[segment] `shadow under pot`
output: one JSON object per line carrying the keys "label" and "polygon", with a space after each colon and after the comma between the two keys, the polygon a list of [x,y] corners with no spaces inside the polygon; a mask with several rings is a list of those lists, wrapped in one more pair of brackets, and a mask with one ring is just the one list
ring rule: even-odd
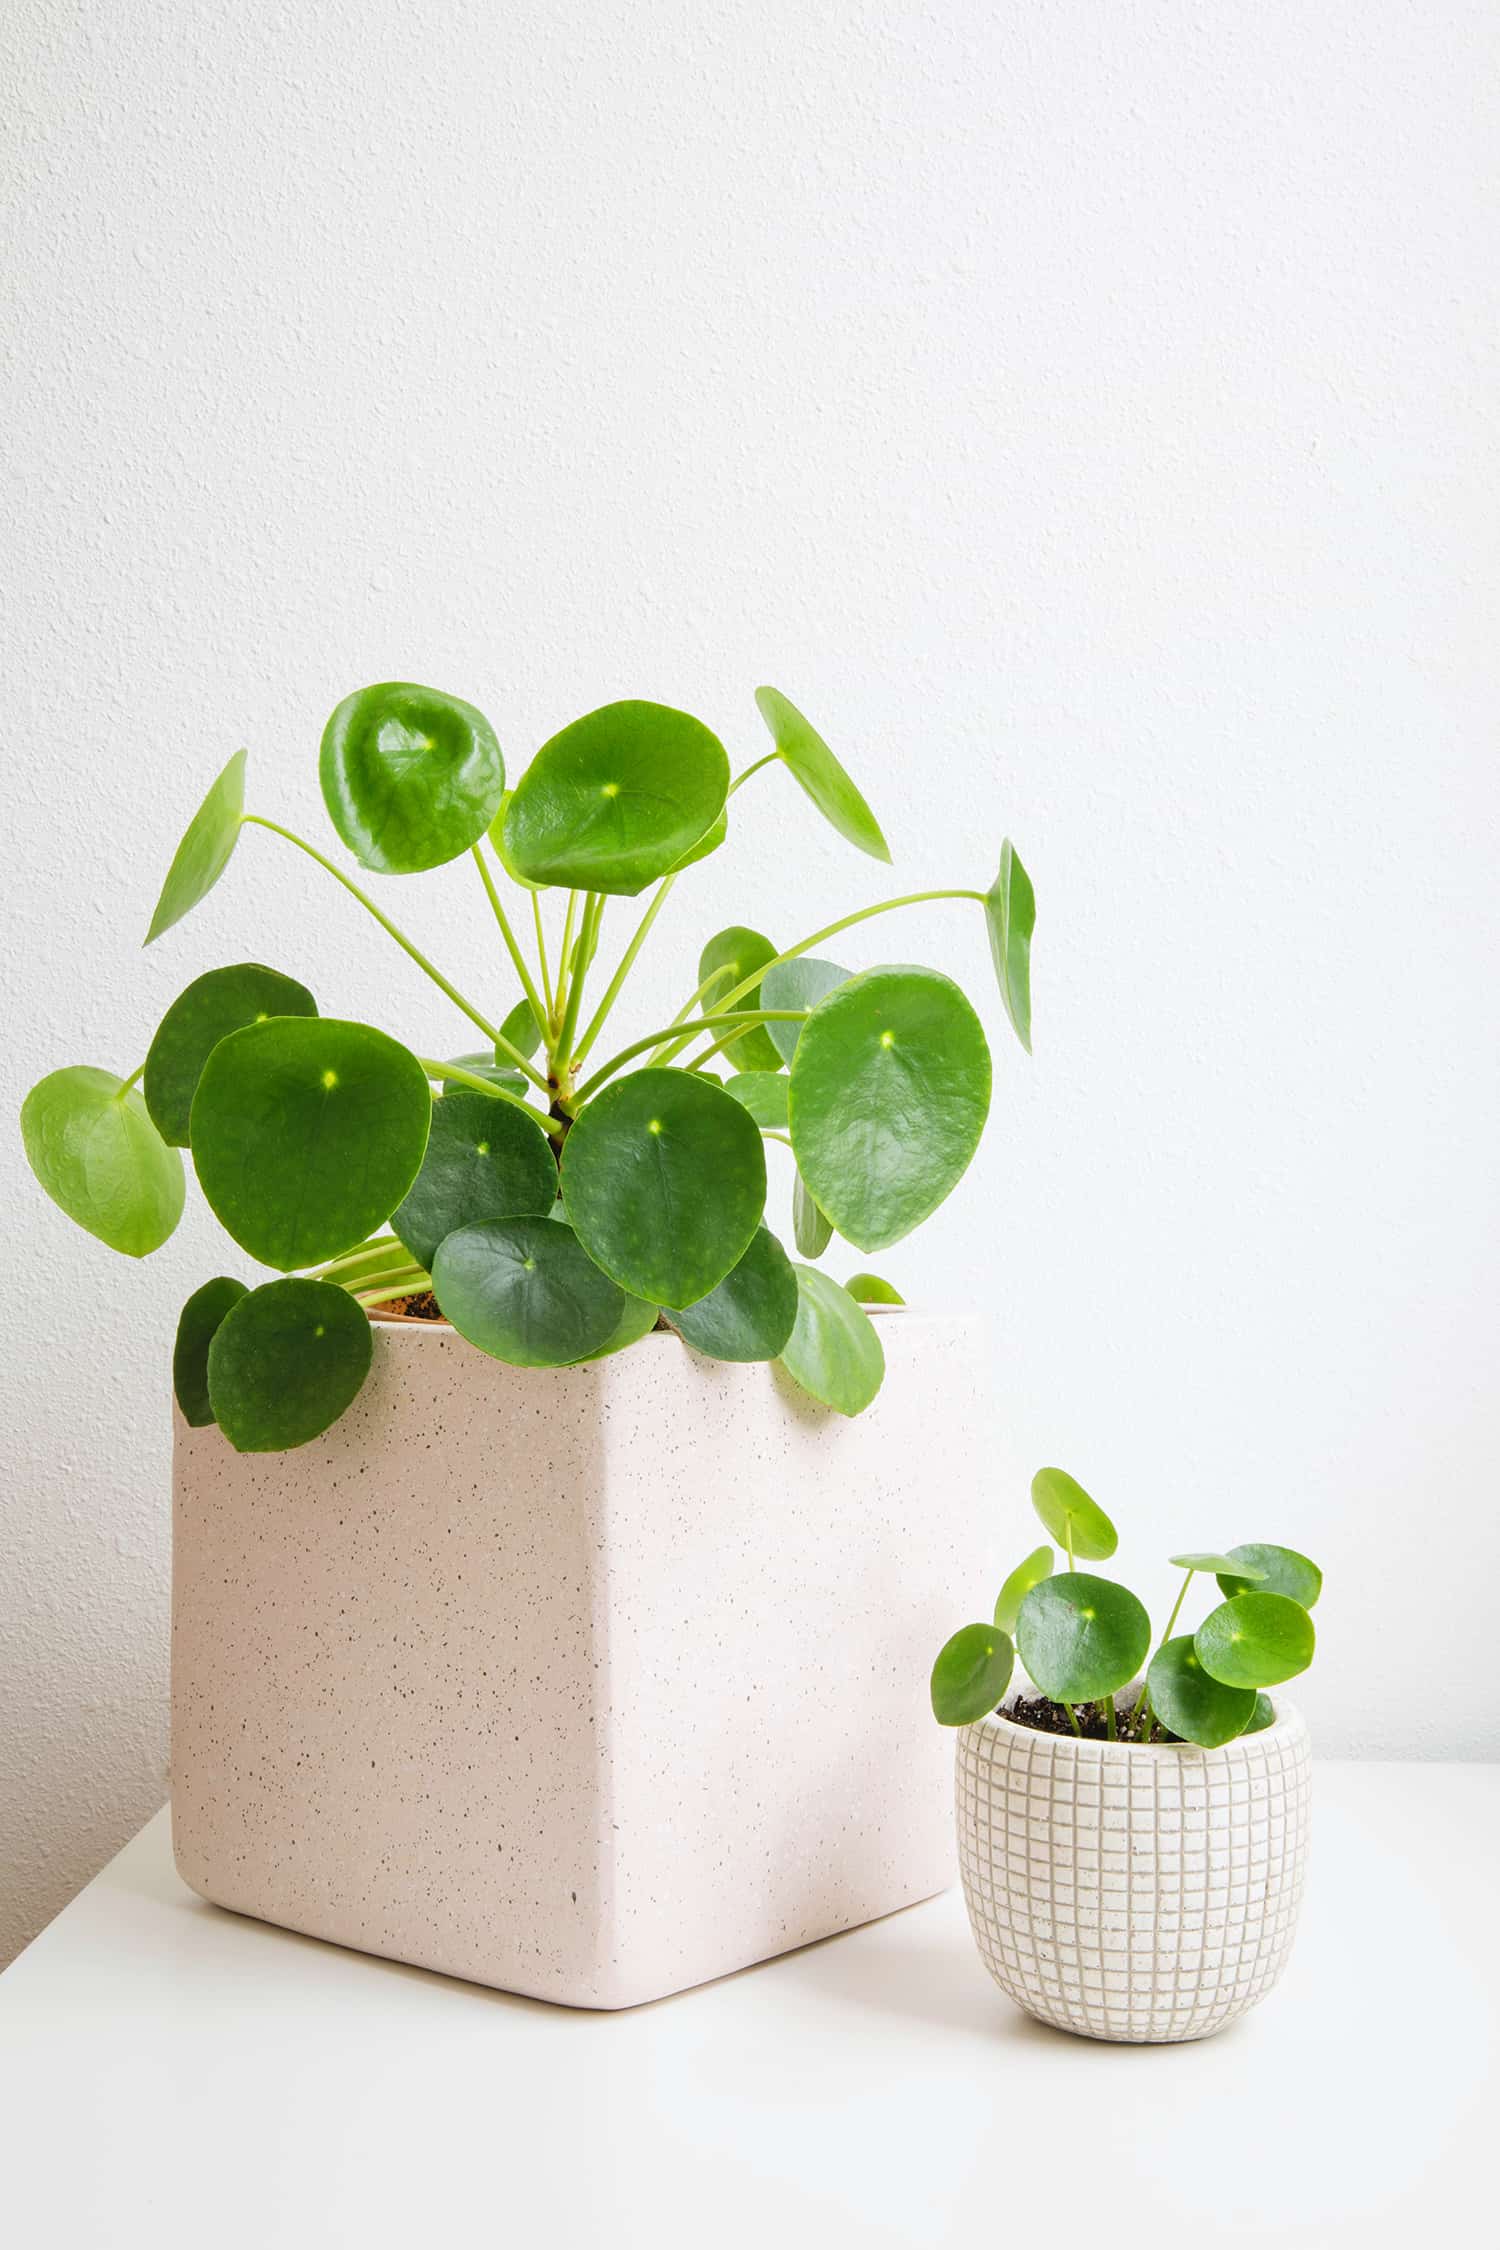
{"label": "shadow under pot", "polygon": [[972,1929],[984,1964],[1006,1994],[1035,2019],[1105,2041],[1146,2043],[1192,2040],[1214,2033],[1258,2003],[1278,1980],[1291,1951],[1304,1879],[1309,1825],[1310,1751],[1306,1726],[1294,1706],[1276,1698],[1273,1725],[1216,1748],[1140,1745],[1051,1735],[1015,1723],[1001,1711],[962,1729],[957,1736],[957,1827],[963,1887]]}

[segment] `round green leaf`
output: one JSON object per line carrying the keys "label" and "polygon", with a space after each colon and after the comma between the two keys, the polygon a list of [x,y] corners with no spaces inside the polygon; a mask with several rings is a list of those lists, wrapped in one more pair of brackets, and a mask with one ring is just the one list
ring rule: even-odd
{"label": "round green leaf", "polygon": [[718,850],[727,839],[727,812],[721,811],[717,818],[698,841],[675,862],[669,872],[674,875]]}
{"label": "round green leaf", "polygon": [[[832,991],[850,980],[850,972],[832,962],[804,954],[768,970],[759,988],[763,1008],[779,1010],[812,1010]],[[791,1064],[804,1026],[797,1022],[777,1022],[764,1026],[785,1064]]]}
{"label": "round green leaf", "polygon": [[233,851],[242,821],[246,752],[237,751],[217,777],[182,837],[169,869],[144,942],[148,944],[189,913],[217,883]]}
{"label": "round green leaf", "polygon": [[1206,1672],[1227,1686],[1257,1689],[1275,1685],[1304,1671],[1312,1661],[1315,1647],[1315,1629],[1305,1607],[1286,1595],[1254,1589],[1221,1603],[1200,1625],[1194,1638],[1195,1653]]}
{"label": "round green leaf", "polygon": [[756,690],[756,703],[783,760],[812,802],[840,835],[873,858],[889,864],[891,853],[873,813],[845,769],[799,710],[775,688],[763,687]]}
{"label": "round green leaf", "polygon": [[1021,1603],[1017,1624],[1017,1639],[1023,1663],[1038,1688],[1055,1701],[1082,1702],[1111,1695],[1137,1675],[1150,1645],[1150,1621],[1140,1601],[1122,1585],[1085,1573],[1070,1571],[1054,1575],[1033,1586]]}
{"label": "round green leaf", "polygon": [[723,744],[699,720],[670,707],[643,701],[621,701],[595,711],[555,735],[538,752],[511,797],[504,818],[504,856],[530,881],[632,896],[683,861],[706,836],[724,808],[730,777]]}
{"label": "round green leaf", "polygon": [[984,902],[992,958],[1003,1004],[1023,1048],[1031,1052],[1030,945],[1035,923],[1035,899],[1032,885],[1008,838],[1003,844],[999,873]]}
{"label": "round green leaf", "polygon": [[940,1724],[953,1727],[974,1723],[994,1711],[1009,1684],[1014,1665],[1014,1647],[1007,1633],[991,1625],[972,1624],[962,1627],[945,1643],[932,1668],[930,1691],[933,1714]]}
{"label": "round green leaf", "polygon": [[765,1159],[758,1129],[745,1110],[718,1086],[681,1071],[654,1067],[619,1079],[586,1104],[563,1144],[562,1189],[569,1220],[590,1257],[624,1288],[656,1304],[690,1307],[722,1281],[748,1248],[763,1214],[766,1186]]}
{"label": "round green leaf", "polygon": [[796,1264],[798,1307],[793,1330],[779,1361],[796,1383],[813,1398],[850,1418],[864,1411],[878,1393],[885,1370],[884,1353],[872,1321],[839,1284],[815,1269]]}
{"label": "round green leaf", "polygon": [[[525,1058],[530,1059],[542,1043],[543,1027],[538,1023],[529,1000],[524,997],[506,1015],[500,1027],[502,1038]],[[495,1059],[499,1061],[502,1051],[496,1048]]]}
{"label": "round green leaf", "polygon": [[319,1011],[311,993],[299,982],[261,965],[246,963],[208,972],[191,983],[171,1005],[153,1038],[145,1066],[143,1092],[148,1112],[165,1140],[179,1147],[188,1145],[191,1105],[201,1072],[209,1054],[222,1038],[250,1023],[288,1015],[315,1017]]}
{"label": "round green leaf", "polygon": [[165,1242],[178,1224],[186,1195],[181,1155],[162,1140],[139,1092],[111,1073],[88,1066],[72,1066],[51,1073],[27,1093],[20,1118],[24,1148],[30,1167],[46,1193],[74,1222],[120,1253],[142,1258]]}
{"label": "round green leaf", "polygon": [[372,1360],[372,1339],[367,1315],[350,1295],[333,1284],[300,1278],[274,1281],[244,1295],[223,1318],[208,1347],[208,1388],[213,1417],[239,1452],[284,1451],[318,1437],[340,1417],[360,1390]]}
{"label": "round green leaf", "polygon": [[1257,1697],[1253,1688],[1224,1685],[1205,1671],[1197,1656],[1192,1635],[1182,1635],[1165,1642],[1152,1659],[1147,1676],[1151,1705],[1160,1721],[1178,1738],[1202,1747],[1217,1747],[1243,1734],[1254,1715]]}
{"label": "round green leaf", "polygon": [[799,1171],[795,1177],[793,1191],[793,1229],[796,1248],[804,1258],[815,1258],[822,1254],[832,1237],[832,1224],[814,1200]]}
{"label": "round green leaf", "polygon": [[980,1022],[957,985],[938,972],[916,966],[868,970],[827,995],[803,1027],[791,1069],[788,1119],[799,1171],[831,1224],[860,1250],[876,1251],[902,1238],[939,1206],[968,1167],[986,1121],[991,1091],[991,1061]]}
{"label": "round green leaf", "polygon": [[488,830],[488,838],[507,875],[510,879],[529,892],[536,892],[547,888],[545,884],[532,882],[521,873],[509,855],[504,838],[505,821],[514,790],[505,790],[502,795],[500,806]]}
{"label": "round green leaf", "polygon": [[450,861],[479,841],[496,815],[504,788],[504,758],[488,721],[472,705],[439,691],[403,681],[366,686],[340,702],[327,722],[321,744],[320,779],[328,814],[342,840],[366,868],[391,875],[419,872]]}
{"label": "round green leaf", "polygon": [[1308,1611],[1315,1605],[1322,1588],[1322,1571],[1308,1557],[1288,1547],[1259,1543],[1238,1544],[1215,1563],[1220,1591],[1229,1598],[1258,1586],[1261,1590],[1286,1596]]}
{"label": "round green leaf", "polygon": [[1051,1467],[1038,1470],[1032,1481],[1031,1492],[1034,1510],[1053,1539],[1076,1557],[1091,1560],[1107,1559],[1115,1553],[1119,1537],[1111,1520],[1069,1473]]}
{"label": "round green leaf", "polygon": [[715,1288],[686,1310],[667,1310],[666,1316],[692,1348],[723,1361],[763,1361],[778,1358],[790,1338],[798,1312],[797,1276],[783,1248],[768,1228],[761,1224],[737,1265]]}
{"label": "round green leaf", "polygon": [[486,1220],[449,1235],[438,1248],[432,1271],[434,1291],[443,1314],[468,1341],[495,1358],[520,1367],[559,1367],[597,1354],[613,1340],[625,1312],[619,1288],[589,1259],[569,1227],[542,1216]]}
{"label": "round green leaf", "polygon": [[861,1272],[849,1278],[844,1285],[850,1294],[861,1304],[875,1304],[900,1307],[905,1305],[905,1299],[891,1284],[873,1273]]}
{"label": "round green leaf", "polygon": [[762,1130],[786,1132],[787,1127],[788,1079],[783,1075],[773,1075],[767,1071],[757,1070],[734,1075],[728,1081],[724,1090],[742,1105]]}
{"label": "round green leaf", "polygon": [[282,1017],[236,1031],[213,1048],[200,1079],[191,1114],[191,1144],[200,1182],[210,1206],[234,1239],[263,1263],[285,1271],[322,1262],[362,1242],[388,1219],[416,1179],[426,1145],[432,1106],[426,1074],[410,1051],[372,1027],[335,1019]]}
{"label": "round green leaf", "polygon": [[456,1087],[434,1099],[428,1143],[415,1182],[390,1219],[392,1228],[418,1264],[430,1272],[439,1245],[447,1235],[485,1219],[527,1215],[546,1216],[557,1198],[558,1170],[546,1132],[514,1106],[481,1093]]}
{"label": "round green leaf", "polygon": [[179,1407],[190,1427],[211,1426],[215,1418],[208,1391],[208,1353],[214,1335],[233,1306],[248,1293],[246,1285],[231,1277],[217,1277],[196,1290],[184,1304],[179,1318],[173,1354],[173,1389]]}
{"label": "round green leaf", "polygon": [[[1173,1566],[1198,1573],[1216,1573],[1234,1570],[1234,1559],[1216,1551],[1195,1552],[1173,1555],[1169,1559]],[[1261,1569],[1245,1565],[1243,1575],[1246,1586],[1265,1577],[1266,1573]]]}
{"label": "round green leaf", "polygon": [[616,1325],[604,1342],[596,1349],[583,1355],[577,1364],[585,1364],[612,1356],[628,1348],[656,1328],[660,1309],[622,1291],[620,1295],[621,1310]]}
{"label": "round green leaf", "polygon": [[1247,1735],[1266,1730],[1275,1722],[1276,1714],[1273,1702],[1264,1692],[1257,1692],[1255,1699],[1255,1707],[1253,1715],[1243,1731]]}
{"label": "round green leaf", "polygon": [[[450,1059],[453,1065],[523,1098],[530,1092],[530,1083],[518,1070],[496,1061],[492,1052],[487,1050],[461,1054]],[[457,1090],[462,1081],[448,1081]]]}
{"label": "round green leaf", "polygon": [[[698,967],[699,985],[720,969],[730,970],[718,989],[726,991],[737,987],[746,977],[775,958],[776,949],[768,938],[742,926],[731,926],[713,935],[703,948]],[[782,1059],[765,1026],[758,1026],[737,1039],[728,1052],[738,1073],[779,1073]],[[741,998],[731,1013],[756,1012],[762,1005],[757,986]],[[714,1005],[711,997],[704,1005],[712,1013]]]}
{"label": "round green leaf", "polygon": [[1021,1603],[1033,1587],[1052,1575],[1054,1567],[1054,1557],[1050,1546],[1042,1545],[1033,1551],[1005,1580],[996,1601],[994,1612],[994,1623],[1012,1634],[1016,1629]]}

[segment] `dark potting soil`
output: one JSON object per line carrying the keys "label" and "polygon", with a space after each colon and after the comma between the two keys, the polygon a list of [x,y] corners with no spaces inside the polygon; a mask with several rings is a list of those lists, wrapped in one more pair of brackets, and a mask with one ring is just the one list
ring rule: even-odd
{"label": "dark potting soil", "polygon": [[[1002,1714],[1015,1723],[1035,1730],[1060,1735],[1081,1734],[1086,1740],[1109,1740],[1107,1721],[1098,1703],[1081,1703],[1072,1707],[1078,1725],[1075,1731],[1066,1706],[1043,1697],[1018,1697]],[[1127,1720],[1134,1707],[1135,1696],[1123,1697],[1116,1714],[1117,1738],[1160,1744],[1176,1742],[1179,1738],[1167,1731],[1154,1717],[1150,1734],[1139,1738]]]}
{"label": "dark potting soil", "polygon": [[391,1300],[382,1309],[393,1314],[401,1314],[418,1319],[439,1320],[443,1317],[432,1291],[428,1289],[407,1296]]}

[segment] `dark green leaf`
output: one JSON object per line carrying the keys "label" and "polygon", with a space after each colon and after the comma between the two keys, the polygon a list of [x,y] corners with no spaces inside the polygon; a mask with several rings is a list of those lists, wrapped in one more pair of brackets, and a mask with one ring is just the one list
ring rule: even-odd
{"label": "dark green leaf", "polygon": [[218,1277],[204,1284],[187,1299],[179,1318],[173,1356],[173,1387],[178,1406],[190,1427],[211,1426],[215,1418],[208,1391],[208,1352],[214,1336],[231,1308],[248,1293],[245,1284],[231,1277]]}
{"label": "dark green leaf", "polygon": [[361,1388],[371,1362],[372,1342],[367,1315],[349,1294],[334,1285],[300,1277],[272,1282],[244,1295],[223,1318],[208,1348],[208,1386],[213,1418],[239,1452],[284,1451],[321,1436],[343,1413]]}
{"label": "dark green leaf", "polygon": [[786,1132],[788,1081],[784,1075],[773,1075],[765,1071],[755,1071],[735,1075],[728,1080],[725,1091],[742,1105],[763,1130]]}
{"label": "dark green leaf", "polygon": [[1051,1576],[1032,1587],[1020,1605],[1016,1636],[1025,1668],[1042,1693],[1055,1700],[1076,1703],[1110,1696],[1137,1675],[1150,1645],[1150,1621],[1140,1601],[1122,1585],[1085,1573],[1070,1571]]}
{"label": "dark green leaf", "polygon": [[1169,1639],[1153,1657],[1147,1674],[1151,1706],[1164,1725],[1180,1739],[1202,1747],[1216,1747],[1244,1733],[1255,1712],[1256,1697],[1254,1689],[1228,1686],[1212,1678],[1200,1664],[1191,1634]]}
{"label": "dark green leaf", "polygon": [[756,703],[783,760],[813,803],[840,835],[873,858],[890,864],[891,853],[873,813],[845,769],[799,710],[775,688],[761,687],[756,692]]}
{"label": "dark green leaf", "polygon": [[972,1624],[960,1628],[945,1644],[932,1668],[930,1691],[933,1714],[941,1725],[956,1727],[973,1723],[994,1711],[1008,1687],[1014,1665],[1014,1647],[1007,1633],[992,1625]]}
{"label": "dark green leaf", "polygon": [[776,1237],[762,1224],[734,1269],[711,1291],[686,1310],[668,1310],[666,1316],[689,1345],[711,1357],[727,1361],[763,1361],[778,1358],[790,1338],[797,1317],[798,1293],[795,1271]]}
{"label": "dark green leaf", "polygon": [[1053,1539],[1066,1550],[1085,1560],[1104,1560],[1115,1554],[1119,1538],[1112,1521],[1075,1479],[1058,1468],[1040,1468],[1032,1480],[1031,1495],[1035,1512]]}
{"label": "dark green leaf", "polygon": [[1322,1588],[1322,1571],[1308,1557],[1287,1547],[1260,1543],[1248,1543],[1235,1546],[1217,1564],[1219,1590],[1228,1598],[1249,1590],[1254,1585],[1267,1592],[1285,1595],[1308,1611],[1315,1605]]}
{"label": "dark green leaf", "polygon": [[[1217,1551],[1195,1551],[1171,1556],[1169,1560],[1176,1567],[1196,1573],[1214,1573],[1234,1569],[1234,1560]],[[1244,1571],[1245,1585],[1265,1577],[1264,1571],[1247,1565]]]}
{"label": "dark green leaf", "polygon": [[615,1328],[598,1348],[583,1355],[578,1364],[585,1364],[612,1356],[639,1341],[656,1327],[660,1308],[620,1291],[621,1310]]}
{"label": "dark green leaf", "polygon": [[831,1277],[805,1265],[795,1265],[799,1300],[795,1325],[780,1362],[796,1383],[813,1398],[850,1418],[864,1411],[877,1394],[885,1371],[884,1354],[874,1326],[860,1306]]}
{"label": "dark green leaf", "polygon": [[417,1176],[426,1144],[432,1108],[426,1073],[408,1050],[372,1027],[336,1019],[283,1017],[238,1030],[215,1047],[204,1068],[191,1110],[191,1146],[206,1200],[234,1239],[263,1263],[286,1271],[323,1262],[360,1243],[388,1219]]}
{"label": "dark green leaf", "polygon": [[1055,1558],[1050,1547],[1043,1545],[1034,1550],[1005,1580],[996,1601],[994,1613],[994,1623],[1012,1634],[1016,1629],[1021,1604],[1030,1589],[1052,1575]]}
{"label": "dark green leaf", "polygon": [[1266,1730],[1275,1722],[1276,1714],[1274,1705],[1270,1697],[1259,1691],[1255,1698],[1255,1708],[1253,1716],[1243,1731],[1247,1735]]}
{"label": "dark green leaf", "polygon": [[433,1101],[430,1134],[417,1178],[391,1219],[392,1228],[418,1264],[430,1272],[439,1245],[447,1235],[485,1219],[529,1215],[546,1216],[558,1196],[558,1167],[545,1131],[512,1105],[456,1086]]}
{"label": "dark green leaf", "polygon": [[1031,1050],[1030,946],[1035,923],[1035,898],[1032,885],[1008,838],[1002,846],[999,874],[985,898],[985,912],[992,956],[1002,1000],[1018,1038],[1028,1054]]}
{"label": "dark green leaf", "polygon": [[[776,948],[762,934],[740,926],[731,926],[712,936],[701,952],[698,970],[699,985],[720,969],[730,970],[717,989],[721,991],[733,990],[749,975],[775,957]],[[747,1073],[779,1073],[782,1059],[765,1026],[758,1026],[737,1039],[728,1051],[736,1071]],[[742,997],[731,1013],[754,1012],[762,1007],[758,986]],[[705,1000],[705,1012],[716,1012],[712,996]]]}
{"label": "dark green leaf", "polygon": [[567,1224],[534,1216],[483,1221],[448,1236],[439,1247],[432,1270],[434,1291],[444,1315],[469,1342],[497,1359],[522,1367],[561,1367],[598,1354],[613,1340],[626,1311],[619,1288],[588,1258]]}
{"label": "dark green leaf", "polygon": [[[473,1075],[524,1098],[530,1092],[530,1083],[517,1069],[498,1063],[490,1050],[462,1054],[451,1059],[452,1063]],[[463,1082],[447,1081],[456,1088]]]}
{"label": "dark green leaf", "polygon": [[147,1256],[169,1238],[180,1218],[186,1193],[181,1155],[162,1141],[139,1093],[113,1074],[88,1066],[72,1066],[51,1073],[30,1090],[21,1109],[21,1127],[26,1157],[42,1188],[74,1222],[118,1252],[135,1257]]}
{"label": "dark green leaf", "polygon": [[389,875],[419,872],[450,861],[478,842],[497,813],[505,784],[501,749],[487,720],[472,705],[436,690],[402,681],[364,687],[340,702],[327,723],[321,744],[320,777],[325,804],[337,833],[364,866]]}
{"label": "dark green leaf", "polygon": [[799,1171],[835,1229],[862,1250],[876,1251],[902,1238],[938,1207],[963,1174],[978,1143],[989,1108],[991,1061],[980,1022],[958,987],[935,970],[902,967],[868,970],[827,995],[803,1027],[791,1070],[788,1119]]}
{"label": "dark green leaf", "polygon": [[170,1006],[152,1041],[144,1070],[143,1093],[150,1116],[165,1140],[179,1147],[188,1146],[191,1105],[201,1072],[213,1048],[223,1038],[250,1023],[288,1015],[315,1017],[319,1011],[312,994],[299,982],[258,964],[245,963],[208,972],[191,983]]}
{"label": "dark green leaf", "polygon": [[[525,1058],[530,1059],[541,1045],[543,1037],[543,1026],[538,1023],[529,1000],[524,997],[506,1015],[500,1027],[502,1038]],[[495,1059],[501,1060],[501,1052],[497,1047]]]}
{"label": "dark green leaf", "polygon": [[814,1200],[799,1171],[795,1176],[793,1190],[793,1227],[795,1246],[804,1258],[814,1258],[822,1255],[832,1237],[833,1226]]}
{"label": "dark green leaf", "polygon": [[1227,1686],[1259,1689],[1275,1685],[1304,1671],[1313,1659],[1316,1633],[1307,1611],[1298,1602],[1282,1594],[1253,1589],[1220,1604],[1199,1627],[1194,1639],[1196,1655],[1206,1672]]}
{"label": "dark green leaf", "polygon": [[609,1085],[585,1106],[563,1145],[562,1186],[568,1217],[590,1257],[621,1286],[655,1304],[692,1306],[728,1274],[748,1247],[763,1214],[766,1183],[764,1154],[758,1130],[746,1111],[716,1086],[683,1071],[658,1068],[640,1070]]}
{"label": "dark green leaf", "polygon": [[242,819],[246,752],[236,752],[214,782],[182,837],[169,869],[144,942],[148,944],[189,913],[217,883],[234,849]]}
{"label": "dark green leaf", "polygon": [[504,857],[531,881],[630,896],[683,861],[706,837],[724,807],[730,777],[723,744],[698,720],[670,707],[644,701],[623,701],[603,707],[564,729],[541,748],[512,795],[504,819]]}
{"label": "dark green leaf", "polygon": [[[803,955],[769,969],[760,986],[761,1005],[768,1010],[812,1010],[832,991],[850,980],[850,972],[831,961]],[[777,1022],[765,1026],[784,1063],[791,1064],[804,1026],[797,1022]]]}
{"label": "dark green leaf", "polygon": [[907,1300],[887,1281],[872,1273],[862,1272],[849,1278],[844,1285],[858,1303],[903,1307]]}

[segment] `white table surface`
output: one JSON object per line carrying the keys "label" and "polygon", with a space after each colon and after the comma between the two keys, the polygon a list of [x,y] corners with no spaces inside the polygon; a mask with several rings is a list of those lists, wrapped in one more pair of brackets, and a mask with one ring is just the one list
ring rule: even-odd
{"label": "white table surface", "polygon": [[575,2014],[350,1953],[206,1907],[176,1882],[161,1814],[0,1978],[0,2239],[30,2249],[376,2250],[502,2243],[520,2250],[741,2250],[1107,2245],[1443,2246],[1491,2239],[1500,2070],[1500,1766],[1364,1764],[1317,1767],[1313,1872],[1292,1967],[1267,2003],[1214,2040],[1175,2048],[1106,2047],[1036,2027],[1011,2007],[980,1969],[956,1893],[703,1989],[621,2015]]}

